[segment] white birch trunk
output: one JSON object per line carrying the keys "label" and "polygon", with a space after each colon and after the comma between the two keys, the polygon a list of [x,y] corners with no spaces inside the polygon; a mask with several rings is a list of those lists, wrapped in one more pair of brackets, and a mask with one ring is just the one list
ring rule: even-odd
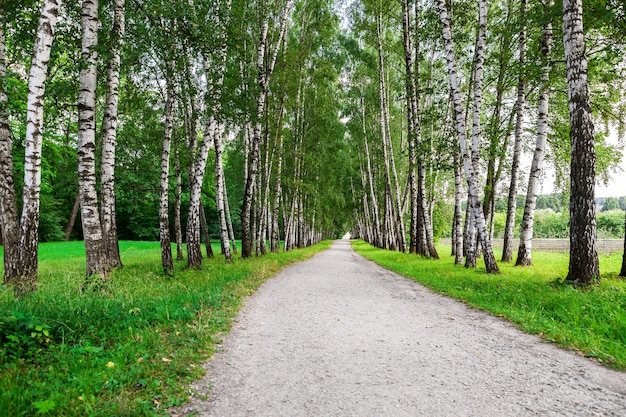
{"label": "white birch trunk", "polygon": [[550,73],[552,66],[550,57],[553,38],[551,22],[547,22],[543,28],[542,50],[543,60],[543,69],[541,90],[539,98],[538,108],[537,131],[535,150],[533,154],[525,203],[523,218],[520,231],[520,241],[516,263],[519,266],[527,266],[532,265],[532,242],[534,230],[534,216],[536,205],[537,197],[540,187],[540,179],[547,141],[548,123]]}
{"label": "white birch trunk", "polygon": [[101,219],[104,239],[109,267],[114,268],[122,266],[119,250],[116,222],[115,168],[116,137],[118,121],[117,117],[118,111],[120,75],[121,49],[125,32],[125,0],[115,0],[114,22],[112,31],[113,43],[111,49],[112,57],[108,69],[106,103],[104,111],[102,134],[101,171]]}
{"label": "white birch trunk", "polygon": [[203,139],[199,150],[190,172],[190,201],[187,228],[187,244],[188,266],[194,268],[200,268],[202,263],[202,259],[200,239],[200,224],[201,218],[200,213],[201,203],[200,205],[201,190],[209,152],[212,143],[217,130],[217,124],[216,115],[218,115],[221,109],[220,99],[224,78],[224,72],[226,65],[226,57],[227,47],[224,33],[223,43],[220,50],[218,58],[219,65],[217,69],[210,68],[209,59],[205,57],[204,64],[208,82],[211,82],[211,74],[214,70],[218,77],[214,80],[209,93],[213,95],[209,119],[205,130]]}
{"label": "white birch trunk", "polygon": [[463,195],[462,184],[462,168],[458,150],[455,150],[453,158],[454,168],[455,190],[455,206],[453,226],[454,230],[454,239],[453,243],[454,248],[455,264],[459,265],[463,263],[463,220],[462,199]]}
{"label": "white birch trunk", "polygon": [[[521,151],[523,122],[525,102],[525,76],[523,72],[525,65],[526,41],[526,25],[523,21],[519,36],[519,59],[520,73],[518,80],[516,110],[516,122],[513,159],[511,169],[511,178],[509,188],[508,203],[504,237],[502,262],[510,262],[512,259],[512,246],[515,223],[515,219],[517,203],[517,180]],[[521,19],[524,20],[526,13],[526,0],[521,0],[520,9]],[[543,97],[543,92],[540,98],[540,104]],[[541,108],[540,110],[539,119],[541,119]]]}
{"label": "white birch trunk", "polygon": [[220,129],[216,129],[214,136],[215,162],[216,203],[220,229],[220,238],[225,257],[228,262],[232,262],[233,260],[230,247],[230,243],[225,210],[224,174],[222,152],[222,141]]}
{"label": "white birch trunk", "polygon": [[280,252],[280,241],[279,218],[280,203],[282,196],[282,170],[284,147],[284,141],[283,134],[279,132],[277,140],[277,155],[275,179],[274,190],[274,197],[272,212],[272,233],[271,237],[270,250],[275,253]]}
{"label": "white birch trunk", "polygon": [[182,188],[182,171],[178,146],[179,140],[176,141],[175,158],[175,172],[176,178],[174,212],[174,229],[177,252],[176,260],[181,261],[184,259],[182,239],[181,204]]}
{"label": "white birch trunk", "polygon": [[97,44],[98,40],[98,0],[84,0],[82,4],[82,25],[83,29],[82,44],[82,54],[83,67],[80,73],[80,89],[78,99],[78,168],[79,190],[81,202],[81,216],[86,254],[86,277],[89,282],[94,278],[105,281],[108,273],[108,264],[98,208],[98,197],[96,187],[96,169],[95,165],[96,147],[95,135],[96,131]]}
{"label": "white birch trunk", "polygon": [[15,296],[21,296],[35,290],[37,285],[38,259],[38,236],[41,178],[41,159],[45,84],[59,6],[59,0],[46,0],[43,4],[38,26],[31,63],[28,84],[27,114],[25,148],[23,202],[20,226],[19,247],[19,256],[20,262],[18,274],[15,280]]}
{"label": "white birch trunk", "polygon": [[[480,149],[482,136],[481,117],[483,78],[486,37],[486,12],[487,14],[485,0],[478,1],[479,15],[479,24],[476,42],[474,65],[474,83],[472,113],[472,138],[471,161],[474,179],[478,188],[478,178],[480,155]],[[478,255],[478,248],[476,248],[474,243],[475,231],[478,227],[477,222],[477,214],[475,208],[471,218],[475,220],[470,223],[468,236],[469,240],[465,266],[473,268],[476,267],[476,259]],[[484,212],[481,207],[482,217],[485,221]],[[476,197],[479,198],[480,193],[476,192]]]}
{"label": "white birch trunk", "polygon": [[161,161],[159,201],[160,201],[159,219],[160,231],[160,242],[162,265],[164,275],[172,275],[174,271],[169,225],[169,176],[170,158],[173,124],[173,117],[174,97],[173,88],[171,84],[171,64],[167,63],[168,68],[165,110],[164,135],[163,139]]}

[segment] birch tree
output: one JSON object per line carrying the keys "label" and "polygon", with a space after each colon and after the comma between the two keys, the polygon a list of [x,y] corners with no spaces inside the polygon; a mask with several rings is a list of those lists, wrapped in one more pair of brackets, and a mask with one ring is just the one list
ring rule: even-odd
{"label": "birch tree", "polygon": [[121,49],[125,32],[125,0],[114,0],[114,21],[112,32],[111,58],[108,64],[106,103],[104,111],[102,130],[101,175],[101,218],[102,230],[107,259],[110,268],[122,266],[117,235],[116,214],[115,183],[115,158],[119,94],[120,76]]}
{"label": "birch tree", "polygon": [[[420,71],[419,64],[420,55],[419,22],[420,13],[419,2],[415,2],[415,21],[413,26],[411,22],[411,5],[408,0],[404,0],[402,4],[403,40],[406,76],[405,80],[407,101],[409,160],[409,181],[411,214],[410,227],[410,252],[439,259],[434,243],[433,230],[426,198],[426,169],[420,138],[420,101],[418,96]],[[420,221],[424,232],[420,234],[418,225]],[[422,244],[418,244],[419,239],[423,240]]]}
{"label": "birch tree", "polygon": [[596,237],[595,190],[596,158],[594,140],[594,125],[591,111],[588,81],[588,70],[583,29],[583,7],[582,0],[563,0],[563,36],[567,69],[568,96],[569,100],[571,156],[570,175],[571,188],[570,203],[570,259],[567,280],[582,285],[588,285],[599,282],[600,276]]}
{"label": "birch tree", "polygon": [[220,237],[224,255],[228,262],[233,262],[230,246],[230,243],[225,204],[225,184],[224,180],[222,139],[220,129],[216,129],[214,136],[215,162],[216,203],[220,230]]}
{"label": "birch tree", "polygon": [[[190,202],[186,236],[187,240],[188,266],[194,268],[199,268],[202,263],[200,240],[201,224],[201,197],[202,185],[210,148],[213,143],[218,126],[219,115],[221,110],[221,98],[227,54],[226,34],[231,4],[229,0],[222,9],[218,7],[214,12],[215,25],[218,29],[217,43],[218,47],[216,53],[210,55],[208,51],[203,52],[203,63],[208,85],[205,100],[207,107],[208,115],[202,142],[198,151],[193,157],[193,163],[190,173]],[[207,246],[208,251],[211,246]]]}
{"label": "birch tree", "polygon": [[106,280],[109,268],[107,258],[107,254],[98,209],[98,197],[96,187],[96,171],[95,167],[96,147],[96,100],[97,72],[98,14],[98,0],[84,0],[82,4],[82,26],[83,30],[81,52],[83,66],[80,73],[80,87],[78,99],[79,122],[78,133],[78,171],[79,191],[81,203],[81,216],[86,254],[86,275],[88,282],[94,278],[99,279],[102,283]]}
{"label": "birch tree", "polygon": [[60,4],[58,0],[45,0],[42,6],[32,57],[28,83],[27,117],[25,147],[23,204],[20,224],[18,274],[15,278],[15,294],[19,297],[35,290],[37,285],[38,259],[38,242],[39,216],[41,181],[41,160],[42,144],[45,83],[47,76],[48,66]]}
{"label": "birch tree", "polygon": [[[540,179],[547,141],[548,125],[548,117],[550,90],[551,52],[553,40],[552,22],[548,20],[543,26],[541,47],[542,61],[542,71],[538,109],[536,143],[530,170],[522,223],[520,229],[520,241],[516,263],[519,267],[532,265],[532,243],[534,227],[534,215],[540,184]],[[554,5],[551,0],[548,5]]]}
{"label": "birch tree", "polygon": [[260,3],[260,14],[263,18],[261,25],[256,60],[257,78],[259,90],[256,99],[256,119],[251,140],[249,146],[249,161],[247,165],[247,175],[245,179],[244,197],[241,216],[242,238],[242,258],[252,257],[254,234],[252,229],[253,223],[252,209],[260,161],[260,149],[263,133],[262,129],[267,97],[269,93],[271,79],[278,55],[282,47],[287,29],[287,19],[293,3],[289,0],[282,7],[279,20],[278,34],[275,45],[270,45],[268,37],[271,14],[262,8],[268,7],[264,2]]}
{"label": "birch tree", "polygon": [[170,156],[173,129],[174,95],[172,79],[173,73],[171,61],[166,63],[166,81],[165,118],[163,143],[161,160],[160,187],[159,196],[160,194],[160,241],[162,265],[163,271],[165,275],[172,275],[174,270],[171,242],[169,227],[169,178]]}
{"label": "birch tree", "polygon": [[515,217],[517,204],[518,174],[521,152],[523,120],[524,116],[525,96],[525,78],[524,71],[526,51],[526,25],[525,21],[526,9],[526,0],[520,0],[520,19],[522,27],[519,33],[519,43],[518,47],[519,53],[519,70],[517,91],[515,133],[514,148],[509,189],[503,248],[502,262],[510,262],[512,259],[512,246],[515,223]]}
{"label": "birch tree", "polygon": [[[478,232],[480,242],[482,246],[486,268],[488,273],[500,273],[494,256],[490,238],[487,232],[482,206],[478,198],[478,186],[477,175],[475,171],[467,145],[465,119],[459,84],[456,60],[454,49],[450,19],[448,15],[447,7],[444,0],[438,0],[439,17],[442,24],[442,33],[446,52],[451,91],[453,99],[454,111],[456,123],[457,135],[469,190],[469,204],[471,207]],[[480,1],[479,7],[481,15],[486,13],[484,1]]]}
{"label": "birch tree", "polygon": [[13,167],[12,144],[9,122],[8,100],[6,80],[6,60],[5,25],[5,7],[3,2],[0,6],[0,230],[2,235],[4,254],[4,282],[8,283],[18,275],[19,268],[19,225],[18,210],[15,189]]}

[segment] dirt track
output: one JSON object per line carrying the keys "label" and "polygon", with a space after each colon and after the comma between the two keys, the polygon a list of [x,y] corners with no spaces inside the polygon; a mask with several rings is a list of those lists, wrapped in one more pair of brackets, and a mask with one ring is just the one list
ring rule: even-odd
{"label": "dirt track", "polygon": [[[460,302],[434,294],[420,285],[381,268],[359,256],[352,250],[348,241],[338,241],[328,250],[307,261],[288,267],[261,287],[247,302],[222,348],[207,365],[207,377],[192,388],[199,394],[178,413],[202,416],[572,416],[626,416],[626,374],[612,371],[519,331],[507,322],[468,308]],[[213,388],[207,400],[200,399],[209,386]]]}

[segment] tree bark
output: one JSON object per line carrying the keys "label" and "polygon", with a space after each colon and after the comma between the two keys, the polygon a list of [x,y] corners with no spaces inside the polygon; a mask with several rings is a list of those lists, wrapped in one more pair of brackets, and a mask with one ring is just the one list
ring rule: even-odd
{"label": "tree bark", "polygon": [[102,283],[106,280],[109,269],[105,244],[99,215],[95,165],[96,143],[95,139],[96,125],[97,50],[98,34],[98,0],[84,0],[82,4],[82,25],[83,29],[82,46],[82,59],[84,66],[80,73],[80,88],[78,100],[78,111],[79,115],[78,130],[78,169],[79,191],[81,202],[81,216],[86,254],[86,280],[99,279]]}
{"label": "tree bark", "polygon": [[174,93],[171,79],[173,67],[169,61],[166,65],[168,74],[167,77],[164,132],[161,161],[160,186],[160,223],[160,241],[162,265],[164,275],[173,275],[174,271],[173,259],[171,245],[169,219],[169,175],[171,144],[172,138],[173,122]]}
{"label": "tree bark", "polygon": [[225,175],[222,178],[223,183],[224,201],[224,205],[226,216],[228,231],[231,242],[233,254],[237,254],[238,252],[235,237],[233,229],[231,214],[230,210],[229,203],[227,188],[225,180]]}
{"label": "tree bark", "polygon": [[6,54],[5,31],[5,7],[3,2],[0,6],[0,228],[2,232],[2,242],[4,250],[4,283],[7,284],[19,275],[19,236],[20,232],[19,228],[18,211],[14,180],[11,133],[10,134],[8,100],[6,78]]}
{"label": "tree bark", "polygon": [[256,111],[257,119],[255,123],[250,145],[248,170],[245,185],[242,211],[241,216],[242,238],[242,258],[252,257],[254,235],[252,231],[252,207],[256,186],[257,176],[260,159],[260,146],[263,134],[262,130],[263,116],[265,112],[266,100],[269,93],[269,84],[278,54],[282,47],[287,27],[287,19],[290,9],[290,5],[285,5],[280,18],[280,31],[271,57],[266,57],[266,51],[268,47],[269,15],[265,16],[262,23],[257,54],[257,63],[259,92],[256,102]]}
{"label": "tree bark", "polygon": [[217,128],[214,135],[215,163],[216,202],[220,229],[220,237],[224,255],[228,262],[232,262],[233,260],[230,248],[230,243],[226,217],[225,208],[224,175],[222,155],[222,143],[221,132]]}
{"label": "tree bark", "polygon": [[463,218],[462,199],[463,195],[462,184],[462,168],[458,149],[455,149],[453,159],[454,157],[455,198],[455,206],[453,226],[455,238],[452,243],[454,248],[455,264],[459,265],[463,263],[464,250],[463,249]]}
{"label": "tree bark", "polygon": [[274,198],[272,212],[272,233],[271,237],[270,250],[275,253],[280,252],[280,240],[279,219],[280,203],[282,196],[282,170],[284,146],[284,141],[283,134],[279,133],[278,135],[276,168],[275,173],[274,194]]}
{"label": "tree bark", "polygon": [[[552,23],[548,21],[543,27],[542,44],[541,48],[543,63],[542,83],[538,106],[537,132],[535,149],[531,166],[524,210],[523,218],[520,230],[520,241],[516,263],[517,266],[527,266],[532,265],[532,243],[534,227],[534,216],[539,188],[539,183],[547,140],[548,122],[550,72],[552,66],[550,57],[552,44]],[[554,2],[550,2],[550,7]]]}
{"label": "tree bark", "polygon": [[182,239],[181,204],[182,188],[182,173],[180,161],[179,146],[178,147],[179,138],[175,142],[175,172],[176,178],[174,212],[174,231],[176,243],[177,260],[181,262],[184,258]]}
{"label": "tree bark", "polygon": [[383,248],[384,246],[382,234],[382,227],[380,219],[378,199],[375,192],[374,177],[369,149],[366,126],[366,118],[364,97],[362,96],[361,100],[362,112],[362,125],[364,137],[364,146],[368,181],[371,205],[372,206],[374,225],[373,229],[374,239],[373,245],[379,248]]}
{"label": "tree bark", "polygon": [[588,74],[582,16],[583,10],[582,0],[563,0],[563,34],[567,67],[567,76],[570,120],[571,166],[570,176],[571,182],[570,209],[570,258],[568,274],[566,280],[579,285],[589,285],[599,282],[600,276],[596,237],[595,192],[595,168],[596,160],[594,142],[594,127],[591,110],[588,82]]}
{"label": "tree bark", "polygon": [[439,256],[435,246],[434,234],[433,230],[431,212],[427,201],[426,178],[426,168],[424,158],[419,158],[418,169],[418,193],[421,206],[422,224],[423,222],[425,237],[425,242],[428,256],[433,259],[439,259]]}
{"label": "tree bark", "polygon": [[[188,267],[200,269],[202,264],[201,243],[200,235],[201,229],[201,201],[200,203],[202,185],[210,148],[217,128],[217,123],[215,116],[219,111],[220,107],[219,102],[219,98],[216,98],[206,126],[202,142],[196,158],[191,169],[190,181],[190,198],[186,237],[187,245]],[[225,65],[225,49],[223,52],[219,78],[214,84],[215,89],[214,94],[218,95],[223,82],[223,72]],[[208,77],[209,73],[209,63],[205,59],[205,68]]]}
{"label": "tree bark", "polygon": [[[484,255],[485,266],[488,273],[499,273],[499,269],[493,253],[493,249],[487,231],[481,203],[478,198],[478,183],[473,165],[468,152],[466,140],[466,130],[465,121],[458,79],[456,60],[454,53],[454,45],[452,37],[451,25],[446,6],[444,0],[438,0],[438,5],[442,27],[442,31],[447,57],[447,63],[453,100],[458,138],[469,190],[469,204],[471,205]],[[481,0],[479,7],[482,16],[486,11],[484,1]]]}
{"label": "tree bark", "polygon": [[[38,243],[39,215],[41,180],[41,161],[44,105],[45,84],[57,17],[60,3],[56,0],[46,0],[43,4],[38,26],[31,63],[28,84],[28,91],[24,171],[23,205],[20,224],[19,245],[19,255],[17,276],[13,279],[15,296],[20,297],[34,291],[37,285],[38,261]],[[7,230],[3,224],[3,230]]]}
{"label": "tree bark", "polygon": [[106,102],[104,112],[102,132],[101,173],[101,218],[106,256],[110,268],[116,268],[122,266],[117,235],[116,219],[115,174],[115,161],[118,106],[119,98],[121,51],[125,30],[125,0],[115,0],[114,22],[112,32],[113,43],[111,47],[111,60],[108,68]]}
{"label": "tree bark", "polygon": [[[519,59],[520,73],[518,77],[515,134],[514,149],[509,190],[503,249],[502,262],[510,262],[512,259],[515,218],[517,206],[517,196],[518,174],[521,151],[523,122],[525,102],[525,76],[523,72],[525,65],[526,41],[526,25],[524,21],[526,13],[526,0],[520,0],[520,12],[522,24],[522,28],[519,34]],[[541,112],[539,117],[541,118]]]}
{"label": "tree bark", "polygon": [[419,139],[416,132],[418,125],[418,102],[416,88],[416,76],[414,73],[414,65],[413,48],[411,40],[411,20],[409,11],[410,7],[408,0],[403,0],[402,5],[403,21],[403,41],[405,60],[405,82],[407,105],[408,126],[409,164],[409,169],[408,180],[410,192],[410,229],[409,252],[413,254],[417,254],[418,230],[418,222],[419,208],[417,180],[416,176],[417,162],[417,146]]}

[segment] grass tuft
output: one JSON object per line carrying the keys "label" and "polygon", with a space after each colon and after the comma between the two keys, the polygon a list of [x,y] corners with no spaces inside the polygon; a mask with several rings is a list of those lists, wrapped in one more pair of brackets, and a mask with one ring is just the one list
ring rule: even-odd
{"label": "grass tuft", "polygon": [[[461,300],[471,306],[510,320],[526,332],[541,335],[545,340],[553,342],[619,370],[626,370],[626,280],[615,276],[621,265],[621,254],[600,256],[602,276],[599,284],[590,288],[578,288],[564,282],[568,266],[568,254],[533,252],[533,267],[515,267],[513,263],[500,263],[501,275],[489,275],[480,261],[477,269],[471,270],[453,264],[453,257],[436,261],[402,253],[377,249],[362,241],[357,241],[352,244],[358,253],[382,266],[415,280],[435,291]],[[438,249],[439,253],[450,253],[450,246],[441,245]]]}
{"label": "grass tuft", "polygon": [[[159,242],[120,242],[124,267],[112,273],[108,281],[95,290],[80,291],[84,281],[84,247],[82,242],[43,243],[40,248],[39,285],[37,292],[21,300],[14,299],[12,289],[0,285],[0,317],[0,340],[8,333],[15,335],[0,347],[0,416],[50,415],[77,416],[143,416],[166,415],[168,407],[180,405],[187,399],[189,382],[202,377],[203,371],[197,364],[211,356],[221,334],[227,332],[243,298],[252,293],[268,278],[287,265],[305,259],[330,246],[330,241],[311,248],[227,263],[223,258],[205,259],[202,270],[187,269],[185,261],[177,262],[175,277],[164,277],[161,273]],[[213,250],[219,254],[219,244]]]}

